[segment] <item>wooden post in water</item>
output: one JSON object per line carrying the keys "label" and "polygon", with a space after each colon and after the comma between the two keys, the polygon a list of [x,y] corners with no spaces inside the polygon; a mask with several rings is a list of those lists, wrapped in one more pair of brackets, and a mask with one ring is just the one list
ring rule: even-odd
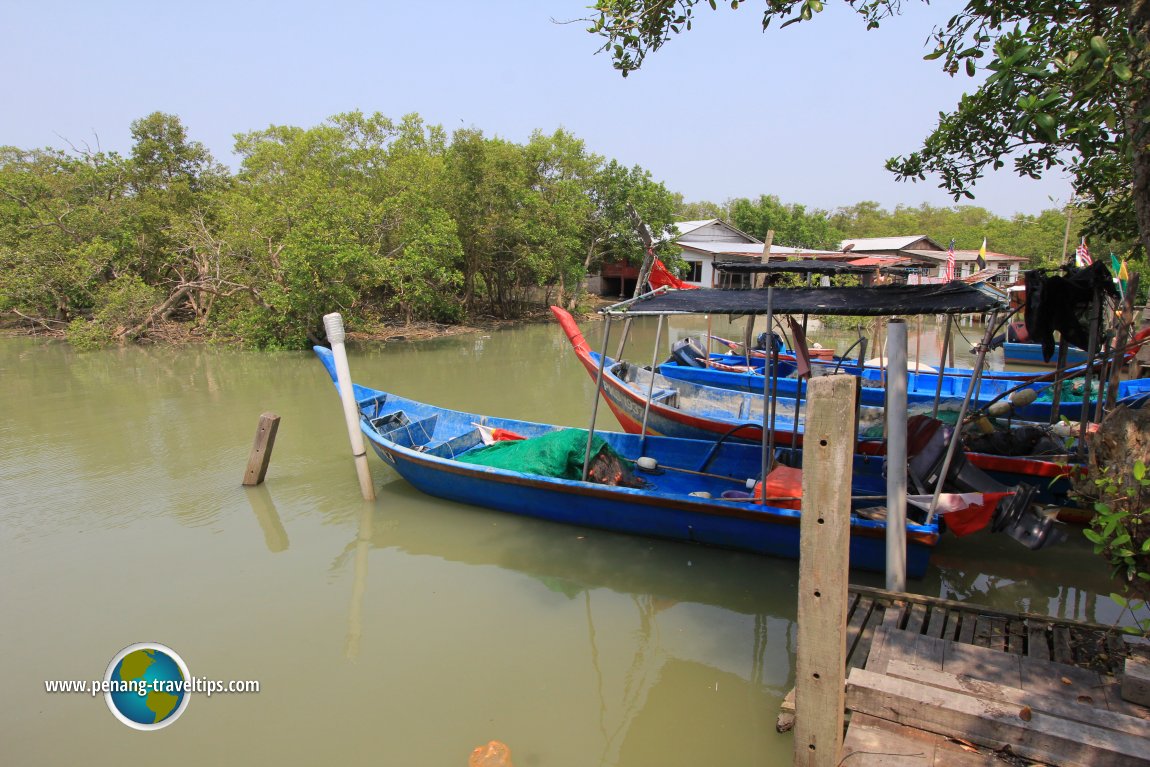
{"label": "wooden post in water", "polygon": [[328,339],[331,344],[336,368],[337,378],[350,443],[352,448],[362,496],[366,501],[375,501],[375,494],[362,433],[359,426],[359,412],[355,400],[349,366],[344,345],[345,333],[342,315],[336,312],[324,316],[323,320]]}
{"label": "wooden post in water", "polygon": [[[775,231],[772,229],[767,232],[760,263],[769,263],[770,257]],[[762,287],[770,284],[770,274],[765,272],[757,278],[752,277],[757,287]],[[767,331],[770,332],[771,328],[768,326]]]}
{"label": "wooden post in water", "polygon": [[280,420],[279,416],[274,413],[268,412],[261,414],[258,427],[248,461],[242,484],[246,486],[255,486],[263,483],[268,468]]}
{"label": "wooden post in water", "polygon": [[796,678],[796,719],[793,764],[814,767],[838,766],[844,725],[846,643],[852,460],[855,444],[854,417],[858,396],[859,379],[848,374],[812,378],[808,384],[803,463],[802,497]]}

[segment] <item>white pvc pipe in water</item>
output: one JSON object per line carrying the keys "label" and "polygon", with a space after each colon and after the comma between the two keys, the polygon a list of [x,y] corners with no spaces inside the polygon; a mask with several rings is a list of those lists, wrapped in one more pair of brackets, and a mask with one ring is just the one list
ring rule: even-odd
{"label": "white pvc pipe in water", "polygon": [[886,539],[886,588],[891,591],[905,592],[906,578],[906,504],[907,482],[907,326],[905,320],[892,318],[887,327],[887,352],[888,356],[885,411],[887,448],[886,453],[887,495]]}
{"label": "white pvc pipe in water", "polygon": [[375,494],[362,433],[360,427],[359,409],[355,401],[350,371],[344,343],[346,336],[341,313],[332,313],[324,316],[323,320],[328,339],[331,344],[336,368],[337,380],[347,428],[363,498],[368,501],[375,501]]}

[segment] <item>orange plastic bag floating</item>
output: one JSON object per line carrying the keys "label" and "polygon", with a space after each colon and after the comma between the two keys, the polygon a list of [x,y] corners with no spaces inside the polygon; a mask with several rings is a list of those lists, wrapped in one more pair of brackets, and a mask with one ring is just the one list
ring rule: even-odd
{"label": "orange plastic bag floating", "polygon": [[[780,508],[801,509],[802,481],[802,470],[780,465],[775,468],[767,475],[766,484],[766,495],[769,504]],[[763,482],[758,482],[755,488],[754,497],[760,500],[763,496]],[[769,500],[771,499],[794,499],[792,500]]]}
{"label": "orange plastic bag floating", "polygon": [[513,767],[509,747],[504,743],[497,741],[491,741],[484,746],[475,747],[469,758],[468,767]]}

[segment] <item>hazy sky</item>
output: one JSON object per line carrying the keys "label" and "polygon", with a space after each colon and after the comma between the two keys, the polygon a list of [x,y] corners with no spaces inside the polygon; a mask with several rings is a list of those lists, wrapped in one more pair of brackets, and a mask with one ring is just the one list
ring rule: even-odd
{"label": "hazy sky", "polygon": [[[84,144],[122,152],[130,150],[129,122],[157,110],[179,115],[193,137],[231,166],[234,134],[281,124],[311,127],[340,112],[358,109],[397,118],[412,111],[450,131],[466,126],[521,143],[534,131],[565,128],[585,141],[590,151],[642,168],[689,200],[715,201],[773,193],[785,202],[827,209],[873,199],[884,206],[953,203],[933,182],[899,183],[882,167],[886,157],[911,151],[973,81],[942,75],[937,62],[922,61],[932,24],[954,11],[954,3],[906,4],[907,14],[870,33],[848,7],[835,2],[814,22],[761,33],[759,2],[748,1],[738,11],[701,9],[692,31],[676,39],[625,80],[613,69],[584,22],[556,23],[586,17],[588,0],[349,1],[235,0],[231,2],[0,0],[0,143],[27,148]],[[1069,197],[1070,185],[1060,173],[1036,183],[1003,171],[978,185],[974,202],[1004,216],[1061,206]]]}

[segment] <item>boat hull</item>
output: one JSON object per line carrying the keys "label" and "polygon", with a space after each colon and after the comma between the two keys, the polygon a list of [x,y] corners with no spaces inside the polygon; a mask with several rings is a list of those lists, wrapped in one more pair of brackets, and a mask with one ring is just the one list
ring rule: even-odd
{"label": "boat hull", "polygon": [[[1002,345],[1005,363],[1020,364],[1031,366],[1037,366],[1054,367],[1057,363],[1057,354],[1048,361],[1044,359],[1041,344],[1016,342],[1007,342]],[[1067,365],[1074,365],[1085,364],[1087,357],[1086,351],[1076,347],[1068,347],[1067,360]]]}
{"label": "boat hull", "polygon": [[[604,486],[568,487],[558,492],[551,482],[534,478],[440,466],[408,451],[391,449],[372,440],[373,447],[406,480],[422,492],[435,497],[559,523],[629,534],[698,544],[782,558],[798,559],[801,512],[749,503],[686,498],[676,499],[625,492]],[[885,570],[885,525],[860,519],[852,525],[849,547],[851,567],[880,572]],[[907,577],[921,578],[927,569],[935,541],[908,539]]]}
{"label": "boat hull", "polygon": [[[747,478],[757,476],[762,463],[759,447],[734,442],[717,447],[712,443],[596,431],[622,459],[633,462],[640,456],[656,457],[660,469],[648,474],[635,472],[646,483],[644,488],[623,487],[508,470],[460,461],[458,457],[480,444],[477,426],[508,430],[528,438],[565,430],[560,427],[452,411],[357,385],[353,394],[360,410],[360,428],[376,453],[417,489],[438,498],[554,522],[788,558],[798,558],[801,511],[744,499],[722,498],[723,490],[745,489]],[[851,516],[850,566],[880,572],[885,570],[885,523]],[[940,532],[937,524],[927,525],[907,524],[907,575],[920,578],[925,572]],[[854,473],[852,492],[870,497],[885,491],[880,462],[858,457]],[[336,380],[330,351],[318,346],[315,351]]]}

